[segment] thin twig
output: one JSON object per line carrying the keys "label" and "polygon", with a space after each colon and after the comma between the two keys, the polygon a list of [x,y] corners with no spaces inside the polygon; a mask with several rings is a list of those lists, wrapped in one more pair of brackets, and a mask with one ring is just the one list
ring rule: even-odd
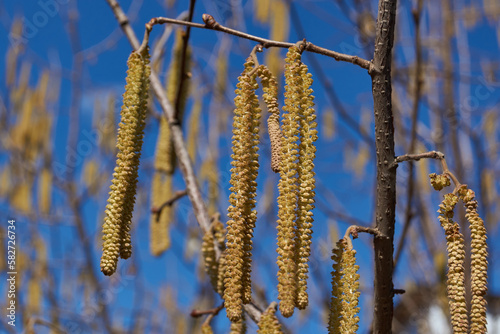
{"label": "thin twig", "polygon": [[223,303],[219,306],[208,310],[200,311],[195,309],[191,311],[190,316],[195,318],[200,316],[209,314],[214,316],[218,314],[224,307],[224,303]]}
{"label": "thin twig", "polygon": [[395,167],[399,163],[405,161],[417,161],[424,158],[432,159],[436,159],[440,161],[442,166],[443,173],[449,176],[452,179],[457,189],[461,184],[455,175],[449,170],[445,159],[445,155],[438,151],[430,151],[425,153],[413,154],[407,154],[400,156],[396,157],[391,167]]}
{"label": "thin twig", "polygon": [[354,225],[350,225],[346,230],[344,237],[348,244],[348,248],[349,250],[353,248],[352,243],[352,242],[350,238],[351,235],[353,239],[357,239],[358,237],[359,232],[371,234],[378,237],[382,235],[381,234],[377,229],[369,227],[360,226]]}
{"label": "thin twig", "polygon": [[158,207],[155,207],[151,208],[151,213],[156,214],[161,214],[161,212],[165,207],[170,206],[178,200],[188,194],[187,190],[179,190],[168,200]]}
{"label": "thin twig", "polygon": [[[288,48],[295,45],[295,43],[291,43],[271,40],[252,35],[220,25],[210,14],[203,14],[202,18],[205,24],[196,23],[161,17],[152,18],[146,25],[146,29],[141,49],[145,48],[148,42],[150,33],[154,25],[167,23],[176,24],[192,27],[219,31],[261,43],[264,48],[275,47]],[[370,61],[359,57],[340,53],[317,46],[310,42],[306,42],[304,50],[315,53],[324,55],[333,58],[338,61],[348,62],[359,66],[370,71],[375,71],[375,69]]]}

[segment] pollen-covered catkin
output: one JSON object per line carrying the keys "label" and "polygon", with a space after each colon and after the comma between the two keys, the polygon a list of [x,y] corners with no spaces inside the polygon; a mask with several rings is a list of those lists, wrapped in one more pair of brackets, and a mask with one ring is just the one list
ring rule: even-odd
{"label": "pollen-covered catkin", "polygon": [[453,194],[446,194],[442,202],[439,207],[439,220],[446,234],[448,258],[447,291],[452,325],[454,333],[468,333],[468,322],[467,309],[465,295],[465,282],[464,263],[465,259],[464,238],[459,229],[459,225],[453,221],[454,212],[454,208],[458,201],[458,197]]}
{"label": "pollen-covered catkin", "polygon": [[430,173],[432,174],[429,174],[431,184],[435,190],[439,191],[446,187],[450,185],[450,178],[445,174],[441,174],[439,175],[435,173]]}
{"label": "pollen-covered catkin", "polygon": [[258,324],[258,328],[257,333],[260,334],[283,334],[282,330],[281,325],[275,314],[277,310],[277,303],[273,301],[262,315]]}
{"label": "pollen-covered catkin", "polygon": [[312,229],[315,188],[315,182],[313,168],[316,149],[314,143],[317,139],[314,105],[311,86],[313,81],[306,65],[301,62],[301,55],[297,46],[292,46],[287,53],[285,69],[285,103],[283,115],[280,163],[280,175],[278,204],[279,208],[278,215],[278,295],[280,302],[280,311],[286,317],[292,316],[295,306],[302,310],[308,305],[307,284],[310,249]]}
{"label": "pollen-covered catkin", "polygon": [[247,330],[246,320],[244,316],[243,315],[240,319],[231,322],[230,330],[230,334],[245,334]]}
{"label": "pollen-covered catkin", "polygon": [[313,217],[315,190],[315,172],[313,171],[316,148],[314,143],[317,139],[316,118],[314,107],[314,98],[311,87],[313,79],[306,65],[301,63],[300,67],[301,81],[301,97],[300,102],[301,112],[299,141],[298,186],[297,228],[296,257],[296,262],[298,266],[298,276],[297,299],[296,304],[299,309],[304,309],[308,304],[307,284],[308,272],[308,264],[310,251]]}
{"label": "pollen-covered catkin", "polygon": [[328,329],[330,334],[341,333],[355,334],[358,328],[359,317],[357,315],[359,312],[358,301],[359,303],[359,274],[357,274],[359,267],[356,263],[355,255],[356,251],[349,248],[345,239],[341,239],[337,244],[337,248],[333,250],[333,254],[332,258],[335,262],[333,266],[332,279],[332,298],[331,303],[329,325]]}
{"label": "pollen-covered catkin", "polygon": [[228,209],[228,223],[226,267],[224,285],[224,296],[226,312],[231,321],[235,321],[241,318],[242,310],[242,304],[250,302],[251,296],[250,266],[251,262],[252,237],[257,215],[254,209],[257,183],[256,179],[258,171],[258,151],[260,116],[260,109],[258,99],[255,92],[258,86],[256,80],[256,74],[252,72],[254,64],[252,59],[248,58],[245,64],[245,69],[239,78],[237,86],[233,122],[232,158],[230,198],[230,205]]}
{"label": "pollen-covered catkin", "polygon": [[136,52],[131,53],[128,61],[127,82],[124,95],[118,134],[118,150],[116,166],[114,171],[110,194],[106,208],[106,215],[103,226],[103,252],[101,260],[101,271],[106,275],[112,275],[116,270],[118,257],[127,258],[131,255],[130,226],[135,197],[139,163],[143,139],[149,84],[149,55],[147,49],[142,55]]}
{"label": "pollen-covered catkin", "polygon": [[487,276],[488,264],[487,260],[488,252],[486,240],[487,238],[486,231],[483,220],[479,216],[477,210],[478,203],[475,197],[475,192],[463,186],[459,191],[459,195],[466,208],[466,217],[469,223],[471,234],[471,285],[472,295],[470,319],[470,333],[486,333],[486,303],[485,296],[487,292]]}
{"label": "pollen-covered catkin", "polygon": [[209,276],[213,287],[218,293],[223,292],[219,288],[221,286],[218,281],[219,280],[220,262],[217,261],[216,256],[216,252],[215,247],[224,248],[225,232],[224,226],[220,220],[220,214],[216,213],[212,218],[211,230],[206,232],[203,237],[202,248],[202,252],[205,264],[205,269]]}
{"label": "pollen-covered catkin", "polygon": [[296,232],[295,225],[297,205],[297,162],[299,131],[299,121],[300,117],[297,99],[300,93],[300,88],[296,82],[300,76],[300,54],[294,45],[289,50],[286,57],[285,74],[286,83],[285,90],[285,106],[283,107],[282,142],[280,174],[278,204],[278,246],[277,250],[278,254],[277,264],[279,268],[278,275],[278,297],[280,301],[279,308],[283,316],[289,317],[293,314],[296,301],[297,277],[297,264],[294,255],[296,239]]}
{"label": "pollen-covered catkin", "polygon": [[279,117],[278,94],[278,87],[276,78],[274,76],[265,65],[260,65],[258,69],[258,75],[261,79],[262,88],[264,93],[263,97],[268,109],[269,115],[267,123],[271,146],[271,168],[275,173],[279,172],[280,165],[281,147],[282,135],[280,127]]}
{"label": "pollen-covered catkin", "polygon": [[[170,233],[169,227],[172,219],[172,206],[164,206],[159,213],[152,213],[150,219],[150,251],[153,256],[159,256],[169,248],[171,244]],[[154,174],[152,182],[152,207],[158,209],[167,201],[171,198],[173,185],[172,184],[172,175],[164,175],[157,171]]]}

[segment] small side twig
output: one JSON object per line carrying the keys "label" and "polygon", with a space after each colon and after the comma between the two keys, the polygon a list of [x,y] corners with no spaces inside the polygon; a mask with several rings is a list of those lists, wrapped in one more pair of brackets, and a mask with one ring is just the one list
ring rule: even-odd
{"label": "small side twig", "polygon": [[354,225],[350,225],[347,229],[345,233],[344,238],[347,242],[348,246],[348,250],[353,248],[352,242],[350,237],[351,235],[353,239],[359,238],[358,237],[359,232],[371,234],[380,238],[381,234],[377,229],[373,228]]}
{"label": "small side twig", "polygon": [[407,154],[400,156],[396,157],[394,161],[390,167],[396,167],[400,162],[407,161],[417,161],[424,158],[435,159],[439,160],[441,162],[443,173],[447,175],[451,178],[454,183],[456,188],[460,187],[462,185],[459,181],[455,176],[448,168],[445,158],[444,154],[438,151],[430,151],[425,153],[413,154]]}
{"label": "small side twig", "polygon": [[224,307],[224,303],[223,302],[220,306],[207,310],[201,310],[203,311],[197,310],[195,309],[191,311],[190,316],[195,318],[200,317],[204,315],[211,315],[212,317],[217,315]]}
{"label": "small side twig", "polygon": [[187,195],[187,190],[179,190],[171,198],[165,202],[160,206],[151,208],[151,213],[159,215],[163,209],[164,208],[172,205],[178,200],[183,197]]}

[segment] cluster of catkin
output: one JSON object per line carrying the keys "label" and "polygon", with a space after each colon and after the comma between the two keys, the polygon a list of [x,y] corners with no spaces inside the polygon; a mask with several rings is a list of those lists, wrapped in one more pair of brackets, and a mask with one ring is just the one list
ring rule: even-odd
{"label": "cluster of catkin", "polygon": [[357,272],[360,266],[356,265],[356,260],[355,256],[356,252],[344,237],[337,242],[337,246],[333,251],[332,259],[334,260],[332,275],[332,294],[328,329],[330,334],[343,333],[357,333],[359,318],[357,315],[359,311],[358,303],[360,294],[359,290],[359,275]]}
{"label": "cluster of catkin", "polygon": [[[447,289],[452,328],[455,333],[486,333],[486,304],[485,295],[487,291],[487,269],[488,265],[487,258],[486,230],[483,221],[477,213],[477,203],[474,192],[465,185],[461,185],[452,193],[446,194],[439,208],[439,220],[445,232],[447,244],[448,260]],[[464,203],[466,210],[466,215],[471,233],[471,289],[472,301],[469,315],[467,311],[465,279],[465,245],[463,235],[460,231],[458,223],[453,221],[455,207],[460,199]],[[438,191],[451,184],[447,174],[438,175],[434,173],[429,175],[433,187]]]}
{"label": "cluster of catkin", "polygon": [[312,229],[315,188],[315,184],[313,168],[316,149],[314,143],[317,138],[314,105],[311,86],[313,81],[306,65],[301,62],[301,53],[296,45],[288,50],[285,69],[286,84],[282,123],[280,127],[280,116],[278,102],[278,82],[265,65],[256,66],[252,57],[248,58],[237,85],[233,123],[231,185],[230,205],[228,209],[228,230],[225,255],[224,297],[227,316],[232,322],[242,318],[242,305],[251,301],[250,263],[251,264],[252,237],[257,215],[255,210],[256,180],[259,165],[258,158],[259,129],[261,112],[256,92],[258,86],[256,78],[260,78],[264,94],[263,98],[269,111],[268,128],[271,144],[271,169],[280,173],[278,208],[278,289],[281,313],[287,317],[292,316],[295,306],[303,310],[308,304],[307,286],[308,270]]}
{"label": "cluster of catkin", "polygon": [[253,59],[249,57],[245,63],[245,68],[240,77],[237,86],[233,122],[232,153],[231,183],[228,213],[226,251],[226,266],[224,284],[224,296],[226,312],[231,321],[238,321],[242,315],[242,305],[251,302],[251,262],[252,238],[257,216],[255,208],[256,189],[257,185],[256,180],[258,172],[258,148],[261,111],[255,91],[258,87]]}
{"label": "cluster of catkin", "polygon": [[312,229],[315,188],[315,181],[313,169],[316,149],[314,143],[317,139],[314,105],[311,86],[313,81],[306,65],[301,62],[301,54],[297,46],[292,46],[287,53],[285,69],[285,102],[282,127],[281,150],[279,165],[280,179],[279,183],[278,212],[278,291],[279,307],[283,316],[288,317],[292,315],[295,307],[303,310],[308,304],[307,286],[308,270]]}
{"label": "cluster of catkin", "polygon": [[110,190],[103,227],[103,252],[101,260],[101,271],[106,275],[112,275],[116,270],[118,257],[125,259],[129,258],[131,254],[130,228],[135,198],[139,164],[146,116],[150,73],[148,49],[141,53],[133,52],[130,56],[127,63],[128,67],[125,90],[121,112],[121,120],[119,127],[117,142],[118,151],[116,165]]}

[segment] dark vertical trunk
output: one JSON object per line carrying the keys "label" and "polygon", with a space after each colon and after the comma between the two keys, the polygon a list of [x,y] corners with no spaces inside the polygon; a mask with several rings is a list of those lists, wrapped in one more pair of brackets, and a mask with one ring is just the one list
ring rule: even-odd
{"label": "dark vertical trunk", "polygon": [[374,294],[374,310],[373,333],[387,334],[392,332],[393,302],[393,284],[392,280],[393,270],[394,233],[395,219],[396,189],[396,169],[390,166],[395,157],[394,142],[394,130],[391,97],[392,90],[391,81],[391,63],[397,0],[380,0],[379,3],[373,67],[370,71],[372,78],[372,90],[374,101],[375,129],[377,164],[376,227],[382,235],[374,237],[375,267]]}

